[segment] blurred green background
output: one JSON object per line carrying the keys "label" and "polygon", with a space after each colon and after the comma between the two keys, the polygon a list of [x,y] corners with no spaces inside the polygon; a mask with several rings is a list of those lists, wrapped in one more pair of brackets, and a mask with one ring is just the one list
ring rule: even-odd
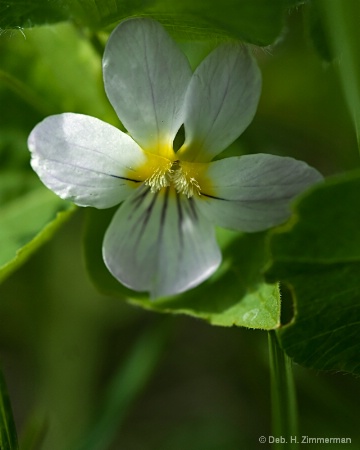
{"label": "blurred green background", "polygon": [[[266,332],[234,328],[211,327],[204,322],[181,316],[164,316],[142,310],[96,292],[85,272],[82,250],[83,211],[79,210],[38,253],[0,285],[0,358],[8,386],[19,433],[23,436],[24,448],[38,437],[43,450],[99,448],[134,450],[226,450],[270,448],[257,442],[260,436],[270,434],[270,391]],[[26,139],[33,126],[48,114],[70,111],[93,115],[116,125],[118,121],[105,97],[101,76],[101,56],[92,43],[89,31],[68,24],[62,24],[26,30],[1,30],[0,39],[0,205],[42,185],[30,169]],[[258,112],[252,124],[229,150],[229,154],[265,152],[299,158],[319,169],[325,176],[340,173],[359,166],[356,138],[338,78],[338,59],[331,63],[322,61],[312,43],[303,7],[299,7],[287,15],[285,29],[275,45],[263,49],[253,47],[263,74],[263,92]],[[358,380],[341,374],[316,372],[295,366],[300,418],[300,434],[312,437],[350,437],[353,441],[345,448],[360,449],[358,397],[360,393]],[[124,400],[124,414],[108,406],[103,422],[99,422],[113,377],[126,365],[135,347],[151,357],[149,376],[133,402]],[[126,385],[121,382],[121,389],[130,393],[142,367],[133,363]],[[91,442],[99,442],[99,446],[85,446],[89,430],[100,430]],[[13,75],[23,84],[15,85],[4,76],[5,72]],[[106,41],[107,32],[97,34],[99,46]],[[321,444],[308,444],[307,448],[321,449]],[[191,53],[193,48],[184,41],[182,46]],[[290,302],[290,297],[284,290],[284,302]],[[154,343],[148,351],[144,342]],[[328,444],[322,448],[343,448]],[[119,389],[116,384],[111,395]]]}

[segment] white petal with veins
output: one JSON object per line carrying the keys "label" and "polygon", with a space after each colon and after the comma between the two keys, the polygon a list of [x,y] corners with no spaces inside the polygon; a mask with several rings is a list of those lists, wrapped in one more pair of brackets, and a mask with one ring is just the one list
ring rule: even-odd
{"label": "white petal with veins", "polygon": [[147,162],[145,154],[131,138],[116,128],[95,118],[79,114],[67,113],[60,115],[50,116],[36,126],[31,133],[28,140],[28,145],[32,155],[31,164],[44,184],[62,198],[70,200],[80,206],[91,206],[99,208],[108,208],[120,203],[137,187],[142,180],[136,169]]}
{"label": "white petal with veins", "polygon": [[149,291],[152,298],[162,297],[179,293],[196,286],[209,277],[217,268],[221,260],[221,254],[216,241],[213,226],[201,214],[197,209],[193,199],[176,193],[173,189],[168,188],[153,194],[148,186],[143,185],[128,199],[121,206],[115,215],[106,233],[103,246],[103,254],[105,263],[110,271],[120,282],[136,291]]}
{"label": "white petal with veins", "polygon": [[159,23],[149,19],[138,18],[124,21],[114,30],[107,43],[104,55],[103,66],[105,89],[109,99],[120,119],[128,131],[144,150],[158,153],[165,150],[172,149],[173,140],[179,128],[183,122],[183,104],[185,92],[192,74],[188,60],[185,56]]}
{"label": "white petal with veins", "polygon": [[214,223],[222,227],[247,232],[255,232],[264,230],[281,223],[287,220],[291,214],[290,205],[293,199],[307,188],[323,179],[319,172],[305,163],[288,157],[283,157],[266,154],[256,154],[239,157],[228,158],[210,163],[207,175],[211,181],[211,190],[207,196],[206,185],[201,196],[196,199],[199,209]]}
{"label": "white petal with veins", "polygon": [[261,91],[261,74],[257,65],[247,48],[239,44],[232,43],[219,46],[200,64],[194,73],[187,90],[185,104],[185,143],[178,153],[180,159],[199,162],[208,162],[230,145],[249,125],[255,114]]}

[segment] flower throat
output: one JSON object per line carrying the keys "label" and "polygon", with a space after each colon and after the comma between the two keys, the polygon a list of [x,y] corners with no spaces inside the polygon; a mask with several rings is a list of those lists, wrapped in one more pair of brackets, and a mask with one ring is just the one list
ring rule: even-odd
{"label": "flower throat", "polygon": [[168,186],[173,186],[178,193],[186,195],[189,198],[195,195],[201,195],[201,189],[199,184],[195,178],[190,175],[189,170],[184,169],[180,161],[178,160],[172,162],[170,168],[157,168],[154,172],[145,182],[146,185],[150,186],[150,191],[154,193]]}

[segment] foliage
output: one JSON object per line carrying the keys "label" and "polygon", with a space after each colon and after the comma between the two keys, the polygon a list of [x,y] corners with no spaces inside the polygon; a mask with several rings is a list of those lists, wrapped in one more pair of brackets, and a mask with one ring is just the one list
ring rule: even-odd
{"label": "foliage", "polygon": [[330,179],[303,198],[298,204],[293,222],[274,232],[271,238],[272,265],[268,273],[269,279],[280,279],[290,283],[294,293],[295,315],[294,320],[279,330],[279,335],[284,349],[297,362],[306,366],[322,369],[340,370],[359,374],[360,366],[358,341],[359,327],[359,305],[360,293],[358,280],[360,256],[360,235],[359,231],[360,211],[357,193],[360,187],[360,176],[359,171]]}
{"label": "foliage", "polygon": [[[114,436],[116,417],[126,413],[145,382],[139,371],[138,361],[148,349],[146,333],[135,354],[128,379],[116,363],[145,322],[158,324],[151,312],[184,314],[220,327],[208,328],[201,321],[175,317],[183,332],[179,332],[177,352],[167,355],[171,369],[158,377],[148,399],[139,405],[119,440],[124,448],[136,448],[131,430],[140,436],[152,429],[147,448],[185,449],[191,439],[194,448],[221,449],[255,448],[261,426],[266,434],[269,430],[256,419],[264,408],[263,349],[258,332],[236,328],[275,330],[282,349],[299,365],[314,369],[359,374],[359,289],[360,239],[358,132],[360,108],[359,81],[359,5],[358,1],[226,0],[220,4],[212,0],[174,2],[169,0],[123,1],[118,0],[34,1],[7,0],[0,3],[0,312],[2,318],[0,342],[10,380],[9,393],[18,396],[16,381],[25,366],[35,387],[26,386],[34,398],[19,399],[16,407],[21,423],[32,407],[41,418],[44,413],[51,424],[43,448],[61,449],[88,442],[87,432],[95,422],[101,431],[93,445]],[[85,230],[80,233],[74,206],[60,200],[39,183],[29,164],[27,137],[32,128],[46,116],[68,111],[92,115],[122,128],[104,93],[101,70],[102,50],[111,30],[119,20],[136,15],[153,17],[163,23],[183,47],[194,66],[220,40],[236,38],[251,44],[264,76],[263,94],[255,121],[224,155],[263,152],[287,155],[306,161],[324,173],[327,181],[307,192],[294,203],[291,221],[267,233],[239,234],[217,229],[217,235],[224,257],[220,270],[204,284],[184,294],[154,302],[119,285],[106,270],[101,257],[102,236],[115,211],[86,210]],[[313,406],[303,418],[305,433],[316,435],[334,433],[328,423],[336,423],[340,434],[350,433],[357,421],[356,382],[339,379],[332,383],[327,377],[311,378],[299,369],[299,384],[306,403]],[[174,376],[174,391],[187,376],[177,365],[186,352],[192,355],[188,357],[189,382],[196,405],[203,414],[209,397],[217,399],[220,412],[222,396],[247,414],[207,417],[205,428],[196,435],[191,423],[198,418],[185,398],[175,398],[170,419],[161,402],[166,403],[167,385]],[[1,379],[2,404],[0,434],[2,440],[13,423],[4,383]],[[121,392],[115,407],[110,401],[99,407],[98,386],[111,378],[115,380],[109,392]],[[79,251],[74,249],[83,242],[89,276],[99,291],[114,298],[97,297],[81,272]],[[169,420],[168,435],[157,435],[155,429],[163,429],[163,423],[141,423],[143,404],[146,418],[153,418],[153,405],[163,412],[162,421]],[[158,337],[150,332],[150,354],[145,378],[149,378],[163,345],[151,347]],[[292,301],[293,315],[286,321],[284,308],[280,311],[279,281],[285,304]],[[21,369],[14,368],[8,355],[14,351],[23,364]],[[134,380],[134,395],[127,398],[124,393]],[[16,435],[12,428],[12,444],[1,444],[16,449]],[[237,423],[245,423],[240,440]],[[219,360],[219,375],[210,375]],[[227,380],[218,392],[219,377]],[[326,403],[330,408],[319,411],[319,405]],[[181,434],[178,428],[179,416],[183,421]]]}
{"label": "foliage", "polygon": [[0,28],[6,29],[19,27],[24,28],[67,20],[72,20],[83,26],[89,26],[93,28],[102,28],[127,17],[139,15],[150,16],[166,24],[177,33],[195,36],[228,35],[260,45],[271,44],[280,34],[286,9],[298,2],[291,0],[274,0],[270,3],[266,0],[243,0],[239,1],[231,0],[225,0],[219,10],[217,2],[209,0],[173,2],[169,0],[124,1],[120,0],[74,0],[64,0],[53,2],[28,0],[24,1],[11,0],[5,2],[0,10]]}

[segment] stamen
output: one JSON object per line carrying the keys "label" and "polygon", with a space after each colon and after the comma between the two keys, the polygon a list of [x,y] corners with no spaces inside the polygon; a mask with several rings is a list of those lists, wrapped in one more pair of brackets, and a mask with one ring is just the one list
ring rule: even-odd
{"label": "stamen", "polygon": [[184,171],[180,161],[178,160],[173,162],[170,168],[157,168],[151,176],[145,181],[145,185],[149,186],[152,193],[158,192],[161,189],[172,185],[179,194],[183,194],[190,198],[196,194],[200,196],[201,194],[201,189],[199,184],[195,178],[191,176],[188,171]]}
{"label": "stamen", "polygon": [[201,189],[199,184],[194,177],[188,177],[188,173],[187,175],[180,166],[177,170],[172,170],[171,180],[177,192],[185,195],[189,198],[196,194],[201,195]]}
{"label": "stamen", "polygon": [[154,193],[165,187],[170,186],[170,182],[168,174],[169,170],[167,171],[162,168],[159,168],[155,170],[155,172],[145,181],[145,185],[146,185],[150,186],[150,190],[153,194]]}

